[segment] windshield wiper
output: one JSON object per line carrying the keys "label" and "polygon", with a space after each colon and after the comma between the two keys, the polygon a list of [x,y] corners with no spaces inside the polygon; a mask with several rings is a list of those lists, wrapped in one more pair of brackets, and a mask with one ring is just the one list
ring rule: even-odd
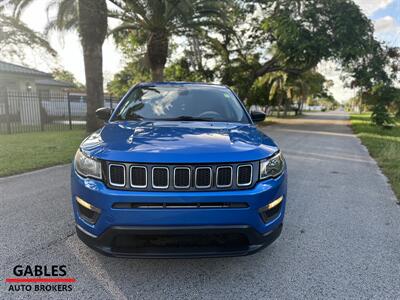
{"label": "windshield wiper", "polygon": [[116,116],[114,119],[114,121],[139,121],[143,120],[143,117],[135,116],[124,117],[120,116]]}
{"label": "windshield wiper", "polygon": [[157,119],[157,120],[174,121],[215,121],[215,119],[209,118],[204,118],[188,116],[180,116],[178,117],[171,118],[167,118]]}

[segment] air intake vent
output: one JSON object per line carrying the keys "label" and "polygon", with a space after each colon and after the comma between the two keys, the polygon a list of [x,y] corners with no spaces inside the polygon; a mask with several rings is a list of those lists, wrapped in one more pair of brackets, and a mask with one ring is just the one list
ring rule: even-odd
{"label": "air intake vent", "polygon": [[190,168],[184,167],[176,167],[174,171],[174,186],[177,188],[189,188],[190,186],[190,172],[191,172]]}
{"label": "air intake vent", "polygon": [[152,170],[152,184],[153,188],[160,189],[167,189],[169,185],[169,169],[166,167],[154,167]]}
{"label": "air intake vent", "polygon": [[146,167],[142,166],[132,166],[131,169],[131,187],[138,188],[146,188],[147,186],[147,171]]}
{"label": "air intake vent", "polygon": [[211,187],[212,179],[212,169],[209,167],[198,167],[195,172],[195,179],[196,187],[199,188],[207,188]]}
{"label": "air intake vent", "polygon": [[224,166],[222,167],[218,167],[217,170],[217,187],[230,187],[232,184],[232,167],[228,166]]}
{"label": "air intake vent", "polygon": [[204,209],[233,208],[248,208],[248,204],[244,202],[214,202],[210,203],[206,202],[200,203],[171,203],[167,202],[161,203],[148,203],[150,202],[142,203],[135,203],[124,202],[120,203],[114,203],[112,207],[118,209],[195,209],[193,208]]}
{"label": "air intake vent", "polygon": [[240,186],[246,186],[251,185],[252,181],[252,165],[240,165],[239,167],[238,165],[237,171],[238,175],[237,176],[237,185]]}
{"label": "air intake vent", "polygon": [[111,185],[118,187],[124,187],[125,185],[125,167],[124,165],[110,164],[109,167],[109,181]]}

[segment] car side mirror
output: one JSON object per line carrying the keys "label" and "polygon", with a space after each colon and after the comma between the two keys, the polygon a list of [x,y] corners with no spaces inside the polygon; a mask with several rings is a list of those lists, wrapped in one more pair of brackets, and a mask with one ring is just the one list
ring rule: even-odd
{"label": "car side mirror", "polygon": [[96,114],[97,118],[104,121],[108,121],[110,119],[112,112],[111,108],[103,107],[96,110]]}
{"label": "car side mirror", "polygon": [[264,121],[266,117],[266,114],[262,112],[258,111],[254,111],[252,112],[251,113],[251,117],[253,121],[254,122],[256,123]]}

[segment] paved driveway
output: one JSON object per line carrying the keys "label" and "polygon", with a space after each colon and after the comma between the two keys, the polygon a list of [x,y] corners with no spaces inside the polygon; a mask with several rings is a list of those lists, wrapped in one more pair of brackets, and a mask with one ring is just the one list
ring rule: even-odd
{"label": "paved driveway", "polygon": [[[262,129],[275,139],[284,151],[290,172],[289,185],[289,200],[284,228],[281,238],[268,248],[252,256],[235,258],[199,259],[129,260],[104,257],[87,248],[76,238],[69,200],[69,167],[61,166],[14,177],[0,179],[0,277],[2,281],[0,289],[0,299],[13,297],[30,298],[44,297],[48,298],[117,299],[238,299],[351,298],[400,299],[400,209],[386,179],[348,126],[347,115],[338,113],[312,113],[304,118],[266,127]],[[32,292],[7,292],[8,285],[3,278],[12,276],[12,268],[18,264],[67,264],[68,275],[77,278],[72,292],[56,292],[43,294]]]}

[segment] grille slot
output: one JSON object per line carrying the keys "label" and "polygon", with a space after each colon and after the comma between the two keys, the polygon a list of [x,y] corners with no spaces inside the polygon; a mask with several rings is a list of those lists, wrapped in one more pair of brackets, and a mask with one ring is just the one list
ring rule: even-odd
{"label": "grille slot", "polygon": [[111,164],[109,166],[109,181],[111,185],[118,187],[124,187],[125,185],[125,165]]}
{"label": "grille slot", "polygon": [[216,177],[217,182],[216,183],[217,187],[230,187],[232,184],[232,167],[230,166],[225,166],[221,167],[218,167],[217,169],[217,173]]}
{"label": "grille slot", "polygon": [[169,169],[166,167],[153,167],[152,172],[152,184],[153,188],[158,189],[167,189],[169,186]]}
{"label": "grille slot", "polygon": [[143,166],[132,166],[130,170],[131,180],[131,187],[136,188],[146,188],[147,186],[147,168]]}
{"label": "grille slot", "polygon": [[251,185],[252,181],[252,165],[248,164],[249,165],[242,165],[238,166],[237,171],[237,185],[240,186],[247,186]]}
{"label": "grille slot", "polygon": [[198,167],[195,172],[195,183],[196,187],[202,189],[206,188],[210,188],[212,183],[212,169],[209,167]]}
{"label": "grille slot", "polygon": [[190,168],[186,167],[178,167],[174,169],[174,187],[179,188],[189,188],[190,186],[190,175],[191,171]]}

